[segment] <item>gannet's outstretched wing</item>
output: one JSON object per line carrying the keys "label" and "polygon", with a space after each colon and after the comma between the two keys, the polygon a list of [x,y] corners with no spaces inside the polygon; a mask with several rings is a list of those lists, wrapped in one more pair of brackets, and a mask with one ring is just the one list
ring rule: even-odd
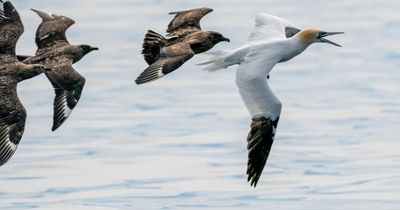
{"label": "gannet's outstretched wing", "polygon": [[248,157],[247,170],[248,180],[252,186],[256,187],[263,170],[265,166],[273,143],[278,122],[279,118],[273,120],[270,118],[261,117],[252,119],[251,128],[247,138],[248,146],[247,144],[248,153]]}
{"label": "gannet's outstretched wing", "polygon": [[293,36],[301,30],[292,23],[284,19],[265,13],[260,13],[256,15],[255,22],[255,28],[248,39],[248,42],[252,42],[257,41],[278,38],[288,38]]}
{"label": "gannet's outstretched wing", "polygon": [[265,55],[270,51],[261,45],[254,48],[245,58],[238,68],[236,78],[236,83],[239,89],[240,94],[244,102],[252,117],[253,122],[247,139],[248,145],[248,161],[247,168],[248,180],[252,186],[256,186],[266,163],[274,140],[275,133],[281,110],[282,105],[279,99],[274,94],[268,85],[267,80],[268,75],[271,70],[278,61],[278,58],[265,59]]}

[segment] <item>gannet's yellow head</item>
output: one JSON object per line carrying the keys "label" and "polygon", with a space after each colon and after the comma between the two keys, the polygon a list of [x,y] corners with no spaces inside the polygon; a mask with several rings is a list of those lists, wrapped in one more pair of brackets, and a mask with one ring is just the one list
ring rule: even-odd
{"label": "gannet's yellow head", "polygon": [[309,45],[309,44],[316,43],[327,43],[340,47],[342,46],[329,40],[324,38],[324,37],[332,35],[341,34],[345,33],[343,32],[328,32],[322,31],[315,29],[307,29],[300,31],[298,37],[299,37],[301,41]]}

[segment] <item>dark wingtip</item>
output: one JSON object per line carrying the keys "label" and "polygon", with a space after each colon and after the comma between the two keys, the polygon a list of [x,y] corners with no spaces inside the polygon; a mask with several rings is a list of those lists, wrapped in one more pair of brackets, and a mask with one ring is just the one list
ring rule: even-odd
{"label": "dark wingtip", "polygon": [[[247,182],[250,182],[250,186],[256,188],[257,185],[260,177],[256,175],[253,173],[248,172],[247,175],[248,175]],[[249,172],[249,169],[248,170]]]}
{"label": "dark wingtip", "polygon": [[56,121],[53,121],[53,125],[51,131],[52,129],[52,132],[56,131],[57,129],[61,127],[61,125],[65,122],[67,118],[63,118]]}
{"label": "dark wingtip", "polygon": [[152,82],[160,78],[158,77],[154,77],[156,76],[151,77],[150,75],[150,77],[146,76],[142,76],[138,77],[135,81],[135,83],[138,85],[140,85]]}
{"label": "dark wingtip", "polygon": [[52,129],[50,130],[53,132],[55,132],[60,126],[61,125],[56,126],[58,125],[53,125]]}
{"label": "dark wingtip", "polygon": [[156,79],[150,79],[146,80],[146,79],[139,78],[135,80],[135,82],[137,85],[141,85],[147,83],[148,83],[155,80]]}
{"label": "dark wingtip", "polygon": [[141,74],[135,81],[136,85],[140,85],[146,83],[142,80],[141,76]]}
{"label": "dark wingtip", "polygon": [[258,183],[258,179],[254,178],[251,182],[250,186],[254,188],[256,188],[256,187]]}
{"label": "dark wingtip", "polygon": [[160,76],[159,73],[160,70],[161,72],[162,66],[158,65],[152,65],[147,68],[139,75],[135,81],[138,85],[151,82],[159,79],[164,76],[164,74]]}
{"label": "dark wingtip", "polygon": [[31,11],[35,12],[40,18],[42,18],[43,21],[47,21],[52,19],[52,17],[47,13],[43,11],[38,10],[31,8]]}

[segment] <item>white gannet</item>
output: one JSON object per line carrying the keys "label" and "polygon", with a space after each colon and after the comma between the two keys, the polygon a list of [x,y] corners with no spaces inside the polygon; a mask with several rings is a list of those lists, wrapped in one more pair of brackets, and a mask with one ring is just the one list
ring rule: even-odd
{"label": "white gannet", "polygon": [[267,160],[274,138],[282,107],[281,101],[274,95],[267,82],[271,69],[278,63],[287,61],[298,55],[313,43],[328,43],[337,46],[341,46],[324,38],[324,37],[337,34],[341,34],[344,32],[326,32],[314,29],[307,29],[301,30],[293,24],[286,20],[269,14],[261,13],[256,15],[255,22],[255,29],[251,34],[247,42],[237,49],[230,51],[213,52],[214,58],[207,62],[199,64],[202,65],[208,65],[204,70],[214,71],[238,64],[239,66],[236,73],[236,83],[239,89],[239,92],[246,106],[252,117],[251,130],[247,139],[248,158],[247,169],[248,180],[252,186],[256,187]]}

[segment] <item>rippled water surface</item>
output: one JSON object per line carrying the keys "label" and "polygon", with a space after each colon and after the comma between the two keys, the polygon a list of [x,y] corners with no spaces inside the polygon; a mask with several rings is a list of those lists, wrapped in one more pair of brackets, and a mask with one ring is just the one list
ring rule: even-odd
{"label": "rippled water surface", "polygon": [[[85,43],[97,46],[102,50],[90,54],[75,66],[88,80],[80,102],[68,121],[56,133],[51,133],[53,89],[43,76],[24,82],[19,88],[20,97],[29,113],[25,134],[18,150],[13,159],[0,169],[0,209],[77,209],[81,210],[160,209],[194,210],[201,209],[243,209],[356,210],[365,209],[400,210],[400,69],[400,41],[400,1],[369,1],[361,0],[345,1],[278,0],[265,1],[251,0],[245,1],[129,0],[87,0],[81,1],[21,0],[13,2],[21,13],[26,29],[18,45],[19,54],[31,54],[35,52],[34,33],[40,19],[28,9],[35,8],[75,18],[76,24],[67,32],[71,43]],[[202,25],[205,30],[216,30],[231,38],[232,43],[220,43],[216,49],[232,49],[244,43],[253,27],[254,15],[259,12],[268,12],[288,19],[303,27],[316,27],[329,31],[346,31],[345,35],[332,38],[345,47],[339,48],[328,45],[316,44],[292,61],[277,66],[271,75],[271,86],[284,104],[276,140],[266,168],[257,189],[250,188],[245,179],[246,157],[245,139],[249,129],[250,119],[234,84],[234,68],[212,74],[203,72],[196,64],[207,59],[205,55],[196,56],[176,72],[154,83],[143,86],[134,86],[134,79],[146,66],[140,53],[143,36],[147,28],[163,33],[171,17],[167,12],[201,6],[213,7],[215,11],[203,19]]]}

